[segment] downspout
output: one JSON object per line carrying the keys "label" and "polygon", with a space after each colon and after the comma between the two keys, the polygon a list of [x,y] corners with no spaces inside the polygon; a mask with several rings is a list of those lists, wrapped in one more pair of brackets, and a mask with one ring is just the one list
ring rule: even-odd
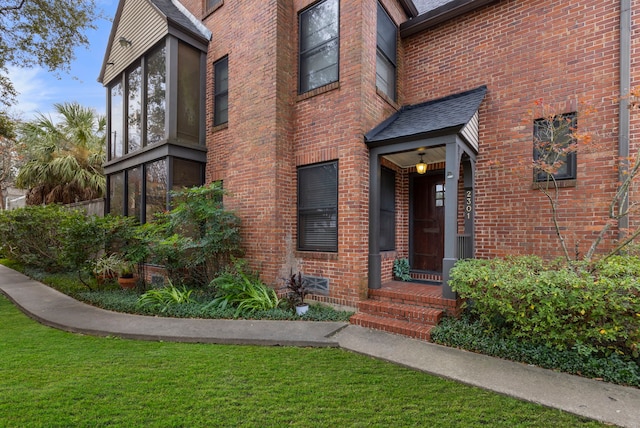
{"label": "downspout", "polygon": [[[628,170],[628,160],[630,148],[629,138],[630,122],[630,111],[628,107],[628,97],[630,90],[630,70],[631,26],[631,9],[630,4],[631,0],[620,0],[620,54],[619,75],[620,79],[619,124],[618,150],[619,162],[619,182],[622,183],[626,177],[626,173]],[[618,230],[620,240],[624,236],[629,224],[629,219],[627,214],[619,219]],[[629,201],[627,196],[620,208],[625,213],[628,209]]]}

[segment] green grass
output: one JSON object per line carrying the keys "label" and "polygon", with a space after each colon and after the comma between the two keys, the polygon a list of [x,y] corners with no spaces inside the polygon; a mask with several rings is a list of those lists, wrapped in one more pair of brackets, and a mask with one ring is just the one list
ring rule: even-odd
{"label": "green grass", "polygon": [[601,425],[555,410],[517,400],[338,349],[232,346],[134,341],[76,335],[41,326],[25,316],[0,295],[0,427],[101,427],[156,427],[242,426],[251,427],[279,426],[384,427],[422,426],[456,427],[568,427]]}

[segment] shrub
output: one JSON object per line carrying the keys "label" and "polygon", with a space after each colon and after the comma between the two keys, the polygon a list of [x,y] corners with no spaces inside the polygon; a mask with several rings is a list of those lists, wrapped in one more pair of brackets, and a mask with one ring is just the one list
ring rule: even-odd
{"label": "shrub", "polygon": [[211,282],[211,285],[216,288],[216,296],[210,305],[221,309],[229,307],[236,308],[234,316],[244,315],[252,313],[256,311],[272,309],[278,307],[280,302],[276,294],[275,290],[264,284],[255,273],[245,273],[246,265],[244,261],[236,260],[232,268],[229,269]]}
{"label": "shrub", "polygon": [[221,202],[224,191],[219,184],[215,183],[210,185],[192,188],[173,194],[175,208],[169,212],[158,214],[154,221],[144,226],[146,239],[150,246],[152,261],[164,266],[170,279],[175,282],[186,280],[194,286],[206,286],[230,261],[232,257],[241,255],[240,220],[237,215],[224,209]]}
{"label": "shrub", "polygon": [[469,299],[469,309],[488,331],[504,332],[510,336],[532,343],[564,350],[579,346],[607,355],[615,353],[637,357],[640,340],[640,284],[637,277],[640,272],[640,258],[629,256],[616,256],[595,265],[588,270],[583,266],[570,266],[545,262],[537,257],[528,256],[489,260],[460,260],[452,269],[450,282],[452,289],[465,299]]}
{"label": "shrub", "polygon": [[84,216],[81,212],[67,210],[58,205],[50,205],[46,206],[31,206],[9,211],[0,212],[0,245],[4,255],[24,264],[50,271],[62,271],[68,263],[64,259],[64,231],[67,226],[77,222],[84,222]]}

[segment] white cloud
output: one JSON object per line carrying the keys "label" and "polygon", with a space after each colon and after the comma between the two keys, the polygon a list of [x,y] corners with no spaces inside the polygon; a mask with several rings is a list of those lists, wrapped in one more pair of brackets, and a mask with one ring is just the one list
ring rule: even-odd
{"label": "white cloud", "polygon": [[50,116],[55,120],[53,103],[77,102],[84,106],[93,108],[100,114],[105,114],[105,90],[98,82],[84,81],[73,77],[73,73],[69,74],[62,73],[59,77],[39,67],[29,68],[21,68],[10,66],[8,70],[8,75],[18,93],[17,103],[12,109],[15,115],[25,120],[31,120],[39,113]]}
{"label": "white cloud", "polygon": [[47,74],[43,69],[36,67],[27,69],[10,66],[8,68],[8,75],[18,93],[17,102],[13,109],[26,119],[30,119],[38,112],[44,112],[52,108],[51,98],[55,96],[53,92],[47,83]]}

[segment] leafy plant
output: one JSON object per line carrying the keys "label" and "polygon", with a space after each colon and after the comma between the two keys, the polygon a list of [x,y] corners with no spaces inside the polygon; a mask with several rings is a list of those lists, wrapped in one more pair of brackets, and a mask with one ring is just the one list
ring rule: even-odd
{"label": "leafy plant", "polygon": [[410,267],[409,262],[407,258],[400,258],[394,260],[393,269],[393,273],[395,277],[403,281],[411,281],[412,279],[410,275]]}
{"label": "leafy plant", "polygon": [[304,304],[304,300],[306,296],[309,292],[306,282],[301,272],[295,273],[294,274],[292,270],[288,279],[285,281],[288,292],[287,297],[292,306],[299,306]]}
{"label": "leafy plant", "polygon": [[236,260],[232,268],[231,268],[215,279],[210,284],[216,288],[216,297],[211,301],[210,306],[224,309],[228,307],[232,307],[236,308],[234,317],[249,314],[258,310],[265,310],[278,307],[280,302],[274,289],[264,284],[256,274],[250,274],[245,272],[246,266],[244,261]]}
{"label": "leafy plant", "polygon": [[84,221],[82,214],[69,211],[58,205],[50,205],[48,206],[31,206],[9,211],[1,211],[0,216],[0,246],[4,255],[22,263],[50,271],[60,271],[64,269],[66,264],[63,258],[63,231],[60,225],[71,217],[75,221]]}
{"label": "leafy plant", "polygon": [[640,332],[640,258],[633,256],[615,256],[600,262],[588,270],[582,265],[569,266],[562,263],[546,263],[541,259],[532,255],[503,259],[458,261],[451,271],[450,285],[461,297],[470,301],[469,310],[488,331],[500,332],[514,338],[562,350],[577,346],[605,355],[619,354],[637,358],[639,354]]}
{"label": "leafy plant", "polygon": [[237,215],[224,209],[221,202],[224,192],[218,182],[209,185],[187,189],[173,194],[174,207],[170,212],[158,214],[153,222],[143,226],[146,239],[149,244],[153,261],[164,266],[167,270],[169,278],[176,282],[185,278],[194,286],[205,286],[230,263],[232,257],[241,256],[240,220]]}
{"label": "leafy plant", "polygon": [[121,270],[122,265],[124,261],[116,254],[108,254],[110,255],[105,255],[97,259],[94,264],[93,273],[97,276],[99,276],[107,278],[111,278],[117,276]]}
{"label": "leafy plant", "polygon": [[162,313],[166,312],[171,306],[193,303],[193,299],[191,297],[193,290],[188,290],[184,287],[180,288],[175,287],[171,282],[169,285],[162,288],[149,290],[140,296],[137,302],[138,308],[148,308],[154,310],[158,310]]}

